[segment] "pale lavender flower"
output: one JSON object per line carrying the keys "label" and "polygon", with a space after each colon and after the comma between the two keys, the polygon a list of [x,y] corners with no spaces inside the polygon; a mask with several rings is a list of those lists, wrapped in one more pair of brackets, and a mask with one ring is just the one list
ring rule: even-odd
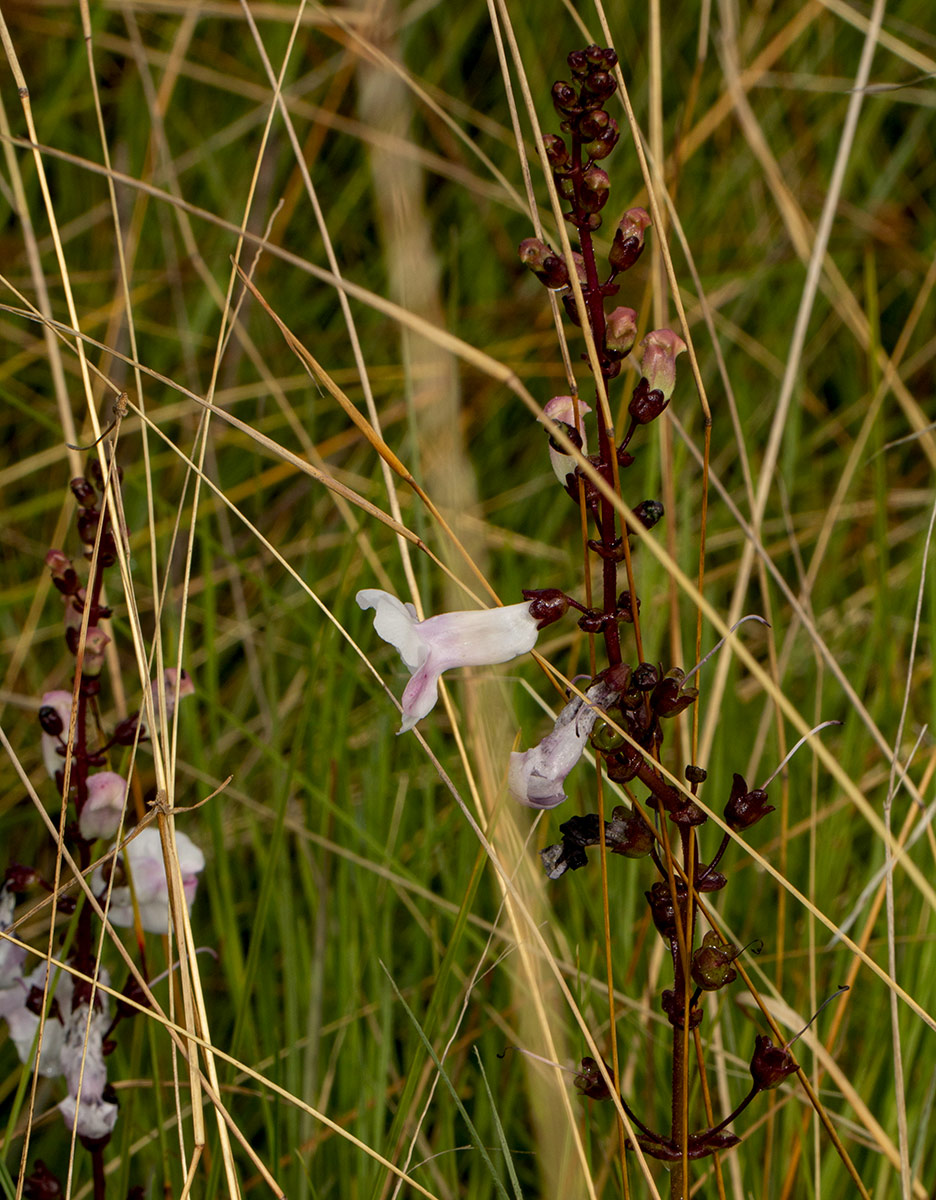
{"label": "pale lavender flower", "polygon": [[[592,410],[587,404],[568,395],[552,397],[543,407],[543,415],[554,421],[564,423],[576,431],[581,438],[581,451],[583,455],[587,454],[587,445],[584,421],[584,415]],[[550,439],[549,454],[551,465],[560,484],[565,485],[566,477],[575,471],[576,461],[573,456],[567,454]]]}
{"label": "pale lavender flower", "polygon": [[[162,852],[160,836],[156,829],[146,827],[121,850],[121,856],[130,875],[143,930],[166,934],[169,929],[169,892]],[[205,865],[204,855],[185,833],[176,832],[175,837],[186,901],[190,910],[197,886],[197,877]],[[108,915],[112,925],[128,927],[135,921],[130,886],[113,887]],[[106,886],[102,871],[100,867],[92,874],[92,886],[96,894],[102,894]]]}
{"label": "pale lavender flower", "polygon": [[525,751],[511,753],[508,775],[508,787],[513,798],[523,805],[538,809],[552,809],[567,799],[562,786],[567,776],[579,760],[599,714],[597,710],[606,706],[619,692],[604,681],[599,681],[585,692],[586,701],[577,695],[562,709],[551,732],[537,745]]}
{"label": "pale lavender flower", "polygon": [[379,636],[396,648],[412,676],[402,696],[403,720],[400,732],[406,732],[431,711],[438,698],[438,680],[443,671],[456,667],[493,665],[508,661],[531,650],[537,639],[539,621],[531,613],[531,603],[524,603],[490,609],[445,613],[419,622],[414,606],[378,589],[367,589],[357,592],[356,601],[362,609],[375,609],[374,627]]}
{"label": "pale lavender flower", "polygon": [[103,771],[89,776],[87,782],[87,797],[79,819],[79,830],[83,838],[90,841],[103,837],[111,837],[117,832],[124,809],[128,784],[117,772]]}

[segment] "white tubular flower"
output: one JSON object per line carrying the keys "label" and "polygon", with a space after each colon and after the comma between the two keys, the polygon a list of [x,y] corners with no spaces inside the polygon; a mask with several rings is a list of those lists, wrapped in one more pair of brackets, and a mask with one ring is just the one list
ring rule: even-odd
{"label": "white tubular flower", "polygon": [[[169,929],[169,894],[159,833],[155,828],[145,828],[120,853],[131,877],[143,930],[166,934]],[[203,852],[183,832],[176,832],[175,837],[186,901],[190,910],[197,886],[197,875],[205,866]],[[108,917],[114,926],[132,927],[134,920],[133,904],[129,886],[113,887]],[[102,871],[99,867],[92,875],[92,887],[99,896],[106,886]]]}
{"label": "white tubular flower", "polygon": [[367,589],[357,592],[356,601],[362,609],[375,609],[374,627],[379,636],[396,648],[412,676],[402,696],[403,720],[400,732],[406,732],[431,711],[438,698],[438,679],[443,672],[454,667],[483,666],[503,663],[531,650],[537,639],[539,622],[531,613],[531,603],[524,603],[490,609],[447,613],[419,621],[414,607],[379,589]]}
{"label": "white tubular flower", "polygon": [[[583,455],[587,454],[587,445],[584,421],[584,415],[592,409],[580,399],[566,395],[552,397],[543,408],[543,415],[554,421],[567,425],[577,432],[581,439],[581,451]],[[575,471],[576,462],[573,456],[566,454],[554,444],[550,437],[549,452],[551,464],[558,481],[565,487],[566,477]]]}
{"label": "white tubular flower", "polygon": [[78,822],[81,836],[88,841],[112,836],[117,832],[124,809],[128,783],[118,774],[108,771],[102,771],[89,776],[87,782],[87,797]]}
{"label": "white tubular flower", "polygon": [[57,752],[61,744],[67,743],[68,731],[71,717],[72,693],[61,689],[43,694],[41,708],[51,708],[61,720],[62,734],[55,736],[43,732],[41,736],[41,746],[44,765],[51,779],[55,780],[56,772],[64,769],[64,757]]}
{"label": "white tubular flower", "polygon": [[562,709],[551,732],[537,745],[525,752],[511,752],[508,776],[508,787],[513,798],[523,805],[538,809],[552,809],[567,799],[562,786],[566,777],[578,762],[598,716],[597,708],[604,708],[617,692],[605,682],[598,682],[586,691],[587,703],[576,696]]}
{"label": "white tubular flower", "polygon": [[71,1130],[77,1128],[78,1136],[93,1141],[107,1138],[113,1130],[119,1106],[102,1098],[107,1079],[107,1074],[103,1051],[103,1039],[108,1026],[107,1010],[103,1005],[89,1014],[89,1004],[81,1004],[66,1015],[61,1053],[61,1070],[65,1077],[68,1095],[58,1106],[67,1128]]}

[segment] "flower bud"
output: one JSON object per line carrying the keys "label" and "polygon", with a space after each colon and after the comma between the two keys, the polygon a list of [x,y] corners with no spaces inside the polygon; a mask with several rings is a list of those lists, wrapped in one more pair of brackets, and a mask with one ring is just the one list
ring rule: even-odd
{"label": "flower bud", "polygon": [[96,497],[94,489],[91,483],[86,478],[80,477],[72,480],[70,484],[71,489],[79,505],[83,508],[93,508],[96,502]]}
{"label": "flower bud", "polygon": [[619,139],[620,133],[617,123],[613,118],[609,117],[607,126],[593,139],[585,144],[584,150],[592,160],[601,160],[607,157],[615,147]]}
{"label": "flower bud", "polygon": [[774,811],[774,806],[767,804],[768,793],[761,789],[748,790],[744,777],[735,772],[729,800],[724,811],[724,817],[729,828],[736,832],[749,828]]}
{"label": "flower bud", "polygon": [[[644,894],[650,906],[652,920],[654,924],[664,941],[669,942],[677,936],[677,922],[676,913],[668,884],[658,881],[652,885],[649,891]],[[684,891],[684,886],[678,885],[677,895]]]}
{"label": "flower bud", "polygon": [[612,119],[604,109],[598,109],[584,113],[578,124],[579,137],[584,141],[599,137],[608,126]]}
{"label": "flower bud", "polygon": [[573,86],[566,81],[557,81],[552,88],[552,99],[554,106],[559,114],[565,116],[571,116],[576,115],[582,111],[577,92]]}
{"label": "flower bud", "polygon": [[105,659],[105,649],[112,639],[98,626],[88,628],[82,670],[85,677],[93,678],[99,675],[103,667]]}
{"label": "flower bud", "polygon": [[692,979],[698,987],[705,991],[715,991],[732,982],[737,976],[737,972],[731,964],[740,953],[737,947],[729,943],[722,943],[717,933],[713,930],[709,930],[704,937],[702,945],[693,953],[691,969]]}
{"label": "flower bud", "polygon": [[567,62],[572,73],[575,77],[580,79],[585,77],[592,69],[585,50],[576,50],[571,52],[567,57]]}
{"label": "flower bud", "polygon": [[663,504],[656,500],[646,499],[634,508],[634,515],[647,530],[651,529],[663,518],[665,510]]}
{"label": "flower bud", "polygon": [[600,69],[591,71],[583,80],[581,102],[586,107],[599,106],[613,95],[617,87],[617,82],[609,72]]}
{"label": "flower bud", "polygon": [[604,170],[595,166],[591,166],[583,174],[579,197],[581,209],[587,213],[597,213],[605,204],[609,196],[610,188],[610,178]]}
{"label": "flower bud", "polygon": [[[12,863],[6,870],[4,876],[4,890],[14,894],[21,894],[40,879],[39,873],[35,868],[16,863]],[[0,925],[0,929],[6,927]]]}
{"label": "flower bud", "polygon": [[545,242],[536,238],[527,238],[520,244],[518,251],[521,261],[530,268],[539,280],[550,290],[557,290],[568,285],[568,270],[563,259],[555,254]]}
{"label": "flower bud", "polygon": [[621,306],[614,309],[608,316],[606,320],[606,326],[605,347],[609,354],[616,358],[625,356],[630,352],[636,340],[637,324],[637,313],[632,308]]}
{"label": "flower bud", "polygon": [[755,1049],[750,1065],[750,1069],[755,1085],[761,1090],[767,1090],[777,1087],[785,1078],[798,1070],[798,1065],[787,1048],[774,1046],[770,1037],[758,1034],[755,1041]]}
{"label": "flower bud", "polygon": [[651,216],[642,208],[636,207],[627,211],[618,226],[609,255],[609,262],[615,272],[625,271],[634,265],[643,250],[646,230],[652,223]]}
{"label": "flower bud", "polygon": [[537,629],[541,630],[564,616],[569,607],[569,599],[560,589],[525,589],[522,593],[524,599],[531,601],[529,608],[530,615],[537,623]]}
{"label": "flower bud", "polygon": [[613,755],[606,758],[606,766],[608,777],[615,783],[627,783],[635,778],[640,770],[644,761],[643,756],[639,750],[629,744],[625,743]]}
{"label": "flower bud", "polygon": [[639,425],[649,424],[663,412],[667,405],[667,401],[660,390],[651,390],[646,379],[642,377],[633,391],[628,411],[634,422]]}
{"label": "flower bud", "polygon": [[566,166],[569,161],[569,152],[565,142],[559,135],[548,133],[543,136],[543,141],[550,167],[555,171]]}
{"label": "flower bud", "polygon": [[674,389],[676,374],[675,361],[677,356],[686,350],[686,344],[676,333],[668,329],[662,329],[649,332],[640,344],[643,352],[641,358],[641,371],[650,391],[658,391],[662,393],[664,401],[668,402]]}
{"label": "flower bud", "polygon": [[50,569],[54,586],[65,595],[71,595],[79,590],[79,580],[71,561],[64,553],[56,549],[50,549],[45,558],[45,563]]}

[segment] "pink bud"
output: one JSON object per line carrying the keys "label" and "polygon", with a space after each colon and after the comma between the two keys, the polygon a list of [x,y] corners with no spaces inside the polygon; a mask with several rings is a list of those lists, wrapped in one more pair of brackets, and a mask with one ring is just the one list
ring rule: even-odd
{"label": "pink bud", "polygon": [[87,798],[82,808],[78,822],[81,835],[87,841],[113,836],[118,830],[124,809],[128,783],[119,775],[108,770],[91,774],[87,782]]}
{"label": "pink bud", "polygon": [[637,313],[631,308],[621,306],[614,309],[608,316],[606,322],[606,333],[605,344],[608,351],[616,356],[623,356],[629,353],[635,342],[637,329],[636,325]]}
{"label": "pink bud", "polygon": [[641,363],[642,376],[647,379],[650,391],[660,391],[666,401],[670,400],[675,384],[676,372],[675,363],[676,357],[687,349],[686,344],[676,333],[668,329],[651,331],[640,344],[642,350]]}

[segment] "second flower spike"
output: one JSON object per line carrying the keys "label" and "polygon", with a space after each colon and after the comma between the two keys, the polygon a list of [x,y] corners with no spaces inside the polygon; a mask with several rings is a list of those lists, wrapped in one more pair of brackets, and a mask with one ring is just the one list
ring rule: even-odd
{"label": "second flower spike", "polygon": [[406,732],[431,711],[438,699],[438,680],[443,671],[458,667],[494,665],[508,661],[531,650],[535,644],[542,620],[532,614],[536,601],[495,608],[446,613],[420,621],[413,606],[382,590],[365,588],[355,595],[360,608],[375,610],[374,627],[379,636],[396,648],[412,676],[402,696],[403,720],[400,732]]}

